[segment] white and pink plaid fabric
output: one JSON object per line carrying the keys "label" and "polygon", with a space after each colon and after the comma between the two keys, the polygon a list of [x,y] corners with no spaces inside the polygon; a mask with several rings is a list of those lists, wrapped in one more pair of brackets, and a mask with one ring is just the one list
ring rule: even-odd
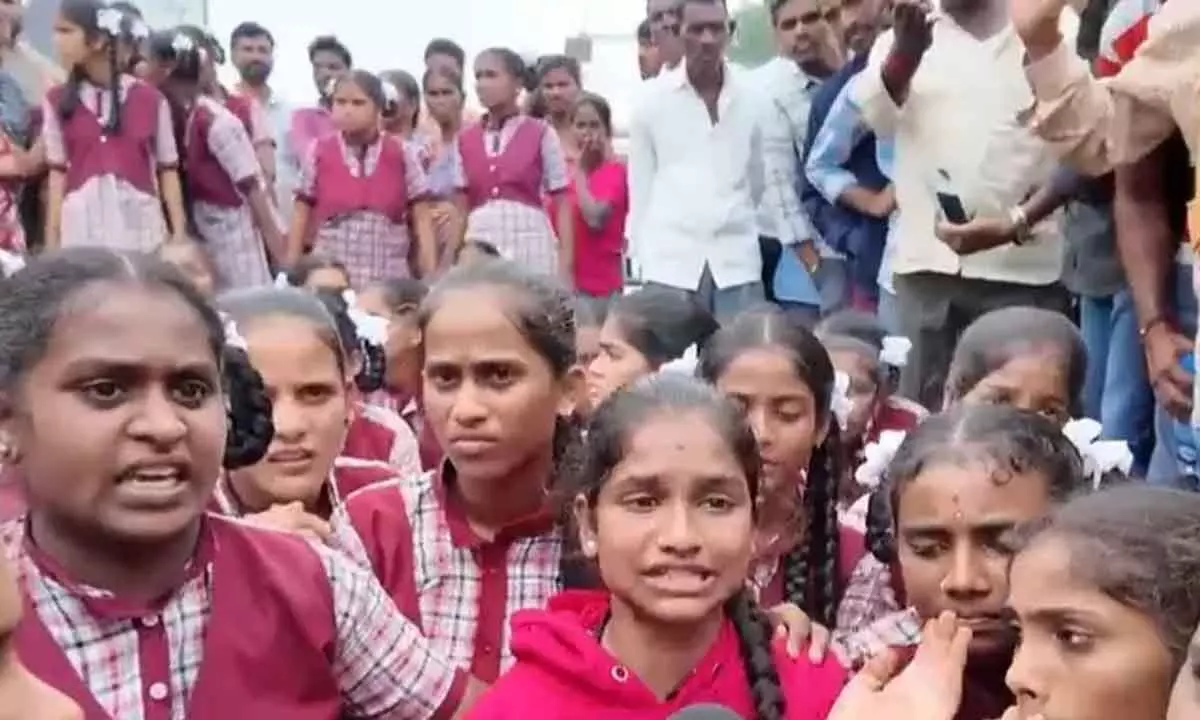
{"label": "white and pink plaid fabric", "polygon": [[[210,565],[179,588],[157,617],[135,620],[102,620],[88,611],[82,597],[104,597],[102,590],[61,584],[44,573],[24,549],[25,518],[0,523],[0,550],[6,552],[39,617],[101,707],[115,720],[142,720],[145,716],[143,700],[153,695],[144,680],[138,650],[138,633],[143,624],[164,624],[169,642],[170,667],[155,676],[168,677],[172,720],[185,720],[185,707],[200,670],[205,628],[209,620],[213,577]],[[437,655],[415,626],[400,615],[375,579],[338,553],[314,544],[331,584],[338,641],[332,667],[341,686],[347,718],[430,718],[452,689],[456,670]]]}
{"label": "white and pink plaid fabric", "polygon": [[[561,590],[559,562],[562,550],[561,533],[557,528],[538,535],[510,538],[506,545],[485,542],[470,548],[453,541],[445,507],[436,488],[440,474],[431,472],[367,488],[349,498],[349,502],[366,493],[398,493],[405,507],[412,531],[413,578],[419,599],[422,629],[436,654],[450,659],[460,667],[471,668],[475,656],[485,570],[478,557],[503,552],[507,576],[502,637],[498,638],[501,672],[508,669],[514,661],[509,647],[510,620],[518,610],[544,608],[549,598]],[[368,567],[370,563],[363,543],[351,523],[343,504],[331,517],[333,532],[331,543]]]}
{"label": "white and pink plaid fabric", "polygon": [[[192,209],[194,219],[216,273],[217,289],[224,290],[269,285],[272,281],[264,243],[258,231],[248,204],[233,208],[195,201]],[[234,184],[251,177],[258,177],[261,183],[261,173],[256,154],[242,123],[218,102],[208,97],[200,97],[197,102],[205,105],[213,117],[207,139],[210,151]]]}
{"label": "white and pink plaid fabric", "polygon": [[[559,270],[557,234],[544,208],[531,206],[511,200],[500,199],[489,202],[473,210],[468,217],[466,239],[486,241],[494,245],[504,258],[538,272],[558,276]],[[565,191],[569,183],[565,154],[555,132],[548,130],[543,135],[541,143],[543,166],[543,189],[547,194]],[[518,116],[505,122],[499,130],[485,130],[484,147],[490,157],[495,157],[503,153],[516,131],[529,118]],[[452,153],[455,187],[466,187],[467,181],[456,141]]]}
{"label": "white and pink plaid fabric", "polygon": [[[391,219],[377,213],[365,211],[333,218],[317,229],[314,244],[314,252],[339,260],[346,266],[355,287],[361,287],[391,278],[402,278],[411,276],[409,259],[410,235],[407,222],[394,223]],[[410,202],[428,197],[429,190],[425,172],[414,148],[402,142],[408,198]],[[361,160],[351,148],[342,143],[343,159],[354,176],[359,177],[373,174],[378,163],[383,142],[396,142],[394,138],[384,137],[371,146]],[[298,194],[313,197],[315,186],[315,142],[303,163]]]}
{"label": "white and pink plaid fabric", "polygon": [[[167,229],[159,197],[145,194],[128,183],[112,176],[96,176],[85,181],[80,187],[66,195],[62,204],[61,247],[90,246],[108,247],[115,250],[151,252],[167,239]],[[164,97],[160,98],[155,139],[154,169],[177,166],[179,160],[170,110]],[[44,129],[43,136],[48,164],[64,167],[69,164],[56,107],[47,100],[43,102]],[[89,83],[82,83],[80,87],[80,111],[93,112],[105,124],[113,106],[110,92]],[[121,89],[122,101],[134,79],[123,76]]]}

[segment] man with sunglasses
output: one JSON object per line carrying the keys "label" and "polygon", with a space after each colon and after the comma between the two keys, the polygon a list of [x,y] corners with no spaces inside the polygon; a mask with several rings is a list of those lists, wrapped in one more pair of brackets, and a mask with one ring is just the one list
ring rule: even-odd
{"label": "man with sunglasses", "polygon": [[629,231],[632,250],[640,262],[644,282],[690,296],[722,320],[764,299],[755,212],[763,195],[761,103],[755,90],[726,64],[725,55],[732,25],[724,0],[684,0],[679,16],[685,58],[677,68],[663,70],[635,109],[630,126],[629,172],[631,201]]}

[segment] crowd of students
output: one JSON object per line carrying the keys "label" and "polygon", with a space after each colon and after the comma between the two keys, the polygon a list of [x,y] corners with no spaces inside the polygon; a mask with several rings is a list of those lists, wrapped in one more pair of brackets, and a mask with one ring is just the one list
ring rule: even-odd
{"label": "crowd of students", "polygon": [[[267,108],[213,85],[219,45],[194,27],[149,32],[132,6],[65,0],[55,27],[61,60],[72,69],[35,114],[41,140],[19,158],[22,172],[47,165],[44,248],[26,262],[8,262],[0,286],[0,719],[87,720],[422,718],[740,718],[808,720],[1193,720],[1200,717],[1200,494],[1144,484],[1132,450],[1085,416],[1091,351],[1079,329],[1058,309],[1012,304],[979,312],[954,341],[936,404],[899,395],[917,343],[895,333],[873,308],[829,311],[815,324],[788,307],[720,296],[723,273],[704,260],[695,290],[658,282],[620,293],[621,190],[624,172],[613,156],[608,105],[579,91],[578,66],[557,59],[540,63],[533,107],[521,107],[528,74],[522,58],[504,48],[481,52],[474,68],[485,119],[463,123],[460,52],[435,45],[423,85],[456,98],[422,141],[419,84],[409,75],[355,71],[344,47],[317,43],[309,56],[326,104],[289,118],[289,140],[305,145],[290,204],[280,202],[280,169],[263,124]],[[681,17],[702,62],[725,41],[720,0],[691,0],[682,14],[651,0],[648,21],[662,33]],[[1078,90],[1058,99],[1039,132],[1085,125],[1091,107],[1096,138],[1119,124]],[[1030,52],[1053,50],[1062,5],[1013,14]],[[689,113],[665,74],[644,121]],[[1117,151],[1076,137],[1071,152],[1102,165]],[[897,24],[918,35],[925,8],[898,0]],[[650,226],[673,232],[674,197],[648,209]],[[668,173],[667,183],[722,194],[720,183]],[[587,251],[611,264],[589,278],[578,270]],[[603,253],[574,231],[616,233]],[[683,145],[655,136],[673,154]]]}

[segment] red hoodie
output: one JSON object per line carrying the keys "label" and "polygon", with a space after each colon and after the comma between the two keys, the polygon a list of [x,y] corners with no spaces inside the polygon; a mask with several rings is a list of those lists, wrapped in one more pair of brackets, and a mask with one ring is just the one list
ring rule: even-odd
{"label": "red hoodie", "polygon": [[[600,643],[596,635],[609,607],[607,593],[571,590],[552,599],[547,610],[526,610],[515,614],[512,620],[511,648],[517,662],[469,712],[468,720],[566,720],[574,718],[602,718],[606,720],[665,720],[673,713],[696,703],[721,704],[745,719],[756,717],[736,634],[730,622],[724,624],[713,646],[670,699],[660,700],[638,678],[628,673]],[[818,666],[805,659],[789,659],[781,642],[774,647],[774,658],[786,701],[786,720],[822,720],[827,717],[846,679],[846,672],[831,656]]]}

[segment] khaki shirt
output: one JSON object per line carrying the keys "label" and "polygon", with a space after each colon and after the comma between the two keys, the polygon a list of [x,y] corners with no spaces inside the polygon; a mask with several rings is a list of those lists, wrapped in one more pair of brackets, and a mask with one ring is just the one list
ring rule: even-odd
{"label": "khaki shirt", "polygon": [[[1118,165],[1134,162],[1153,150],[1179,128],[1188,144],[1195,166],[1200,155],[1200,3],[1193,0],[1174,0],[1166,3],[1149,22],[1146,40],[1116,76],[1102,80],[1093,78],[1086,63],[1064,43],[1048,56],[1025,67],[1036,100],[1026,119],[1032,129],[1049,143],[1069,164],[1089,174],[1100,175]],[[1189,225],[1194,243],[1200,240],[1200,206],[1194,200],[1189,209]]]}

